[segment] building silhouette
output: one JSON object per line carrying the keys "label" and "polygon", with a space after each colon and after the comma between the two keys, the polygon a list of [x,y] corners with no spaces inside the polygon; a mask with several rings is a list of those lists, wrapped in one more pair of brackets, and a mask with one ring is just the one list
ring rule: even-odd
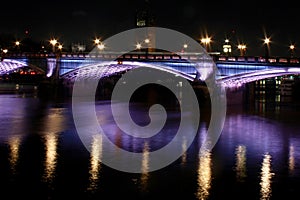
{"label": "building silhouette", "polygon": [[152,12],[151,7],[149,0],[145,0],[143,4],[140,8],[137,9],[136,13],[136,17],[135,26],[138,27],[148,27],[153,26],[155,25],[155,21],[154,16]]}
{"label": "building silhouette", "polygon": [[143,42],[143,48],[146,48],[146,51],[154,51],[156,46],[155,43],[155,30],[152,28],[150,28],[155,26],[155,18],[152,12],[151,6],[149,0],[145,0],[141,6],[136,10],[135,27],[138,28],[149,27],[149,29],[147,31],[147,36],[144,38],[137,38],[137,40],[139,40]]}

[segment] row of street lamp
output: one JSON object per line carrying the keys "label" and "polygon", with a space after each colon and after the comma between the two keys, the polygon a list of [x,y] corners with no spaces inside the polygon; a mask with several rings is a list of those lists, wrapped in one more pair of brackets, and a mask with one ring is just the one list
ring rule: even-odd
{"label": "row of street lamp", "polygon": [[[52,52],[56,52],[56,48],[61,51],[63,48],[63,44],[59,43],[57,39],[53,38],[49,40],[49,42],[52,46]],[[206,50],[207,51],[209,51],[212,40],[210,37],[205,37],[200,39],[200,42]],[[231,54],[232,50],[232,45],[231,47],[230,42],[227,38],[223,46],[223,53],[228,55]],[[265,41],[263,43],[265,47],[265,56],[268,57],[269,55],[270,44],[271,42],[270,38],[266,38],[262,41]],[[105,49],[105,45],[99,38],[95,38],[94,40],[94,44],[96,45],[99,50],[101,50]],[[150,40],[151,39],[147,38],[141,43],[137,43],[135,46],[137,50],[138,50],[142,49],[143,45],[143,43],[146,44],[147,48],[149,47]],[[247,48],[246,44],[238,44],[237,47],[239,49],[241,57],[242,56],[244,56],[246,52]],[[293,44],[289,46],[291,56],[294,56],[295,46]],[[17,41],[16,40],[15,45],[18,49],[21,44],[21,41]],[[183,48],[182,51],[183,51],[188,48],[188,44],[183,44]],[[4,53],[8,53],[8,49],[2,49],[3,54]]]}

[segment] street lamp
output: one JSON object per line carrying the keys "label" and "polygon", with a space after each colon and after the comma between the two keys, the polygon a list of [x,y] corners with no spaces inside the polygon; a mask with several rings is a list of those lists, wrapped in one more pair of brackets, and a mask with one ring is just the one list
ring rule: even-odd
{"label": "street lamp", "polygon": [[201,39],[201,43],[204,44],[206,51],[208,51],[208,46],[210,45],[211,39],[210,37],[206,37]]}
{"label": "street lamp", "polygon": [[8,49],[2,49],[1,56],[1,61],[3,61],[6,53],[8,52]]}
{"label": "street lamp", "polygon": [[149,51],[149,47],[150,39],[148,38],[147,37],[144,41],[146,44],[147,45],[145,55],[146,53],[146,58],[148,58]]}
{"label": "street lamp", "polygon": [[59,43],[58,48],[60,51],[63,49],[63,45],[61,44],[60,45]]}
{"label": "street lamp", "polygon": [[16,41],[15,44],[17,47],[20,45],[20,41]]}
{"label": "street lamp", "polygon": [[267,60],[269,56],[269,43],[271,42],[270,39],[271,38],[266,38],[264,39],[265,51],[265,56]]}
{"label": "street lamp", "polygon": [[97,46],[97,47],[99,50],[103,50],[105,47],[106,46],[102,43],[99,43]]}
{"label": "street lamp", "polygon": [[290,56],[293,57],[294,57],[295,45],[291,44],[289,47],[290,51]]}
{"label": "street lamp", "polygon": [[139,50],[142,48],[142,45],[139,43],[136,44],[136,49]]}
{"label": "street lamp", "polygon": [[50,42],[50,43],[52,46],[52,51],[54,54],[55,50],[55,45],[59,42],[55,39],[51,39]]}
{"label": "street lamp", "polygon": [[100,39],[96,38],[95,40],[94,38],[94,43],[97,47],[98,44],[100,44]]}
{"label": "street lamp", "polygon": [[15,41],[16,50],[19,51],[20,45],[20,41]]}
{"label": "street lamp", "polygon": [[180,51],[184,52],[186,52],[184,51],[188,48],[188,44],[184,43],[186,44],[183,44],[183,49]]}
{"label": "street lamp", "polygon": [[245,54],[246,49],[246,45],[244,44],[240,44],[239,43],[238,48],[240,51],[240,56],[244,56]]}

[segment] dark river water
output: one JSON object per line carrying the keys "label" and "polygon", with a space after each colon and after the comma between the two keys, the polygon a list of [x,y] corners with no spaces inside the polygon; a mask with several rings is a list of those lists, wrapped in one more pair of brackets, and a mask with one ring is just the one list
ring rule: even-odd
{"label": "dark river water", "polygon": [[[31,95],[0,94],[0,185],[1,199],[170,199],[298,199],[300,191],[300,107],[293,104],[285,104],[279,105],[261,101],[246,109],[241,106],[232,106],[227,108],[227,115],[222,133],[217,143],[211,151],[199,153],[201,137],[206,131],[209,124],[209,115],[204,109],[201,113],[201,118],[198,134],[189,148],[184,139],[179,147],[185,150],[182,156],[171,164],[159,170],[150,172],[145,170],[141,173],[129,173],[116,170],[104,164],[97,159],[105,152],[97,138],[91,142],[91,152],[86,149],[77,133],[73,120],[70,102],[55,102],[42,100]],[[126,147],[135,147],[143,153],[143,167],[147,168],[147,153],[149,149],[146,143],[139,140],[133,140],[123,135],[112,121],[111,116],[102,112],[109,109],[109,102],[98,102],[95,107],[99,117],[110,132],[110,138]],[[172,121],[167,124],[166,130],[176,130],[178,113],[172,110]],[[171,140],[168,132],[158,136],[154,142],[161,143],[167,143]]]}

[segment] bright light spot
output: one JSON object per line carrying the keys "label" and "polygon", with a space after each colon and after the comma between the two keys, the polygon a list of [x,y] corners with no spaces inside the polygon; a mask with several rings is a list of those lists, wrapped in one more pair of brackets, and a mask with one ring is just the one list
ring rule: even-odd
{"label": "bright light spot", "polygon": [[239,49],[243,50],[246,49],[246,45],[242,44],[239,44],[238,46],[238,50]]}
{"label": "bright light spot", "polygon": [[98,44],[97,46],[99,50],[103,50],[105,47],[106,46],[102,43]]}
{"label": "bright light spot", "polygon": [[147,44],[151,41],[148,39],[149,38],[145,39],[145,43],[147,43]]}
{"label": "bright light spot", "polygon": [[265,44],[269,44],[270,43],[270,39],[269,38],[265,38],[264,41]]}
{"label": "bright light spot", "polygon": [[96,45],[100,44],[100,39],[96,38],[94,41],[94,42]]}
{"label": "bright light spot", "polygon": [[51,45],[55,46],[56,45],[58,41],[55,39],[51,39],[50,42]]}
{"label": "bright light spot", "polygon": [[211,38],[209,37],[205,37],[207,38],[202,38],[201,41],[201,43],[208,44],[211,42]]}
{"label": "bright light spot", "polygon": [[136,49],[141,49],[142,45],[139,43],[136,44]]}
{"label": "bright light spot", "polygon": [[63,47],[64,46],[60,44],[59,46],[58,44],[58,48],[60,51]]}

